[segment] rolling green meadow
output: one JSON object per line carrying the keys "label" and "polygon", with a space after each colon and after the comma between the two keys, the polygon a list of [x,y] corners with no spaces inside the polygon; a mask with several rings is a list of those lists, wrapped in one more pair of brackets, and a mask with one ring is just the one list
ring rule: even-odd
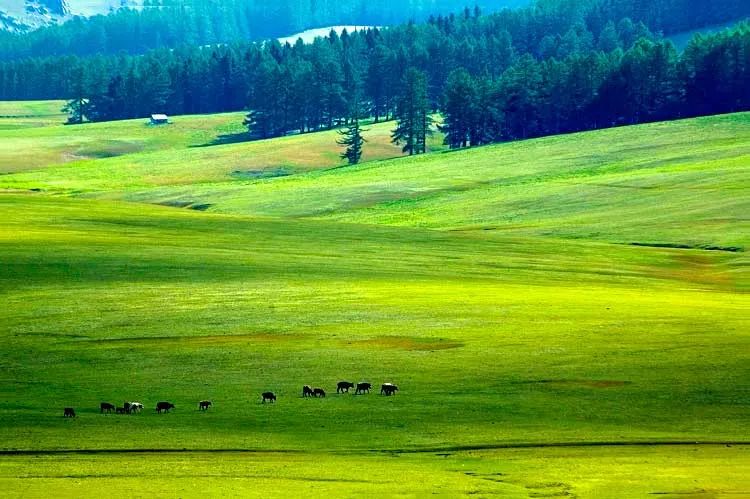
{"label": "rolling green meadow", "polygon": [[[750,498],[750,130],[750,114],[736,114],[583,133],[448,152],[435,134],[429,155],[405,158],[388,140],[393,123],[368,124],[364,164],[342,167],[335,131],[240,143],[242,114],[175,117],[168,127],[147,127],[144,120],[65,126],[43,120],[54,104],[1,103],[0,114],[0,489],[10,497],[85,497],[108,491],[132,490],[136,496],[421,496]],[[100,415],[99,402],[142,401],[147,409],[139,415]],[[375,388],[370,395],[336,394],[337,380],[371,381]],[[304,384],[325,388],[325,399],[302,399]],[[401,390],[391,398],[378,394],[381,382],[395,382]],[[160,399],[175,402],[176,410],[158,416],[153,408]],[[13,105],[39,124],[19,127]],[[261,392],[275,391],[277,404],[261,404]],[[78,418],[62,418],[63,407],[75,407]],[[210,411],[197,411],[201,399],[213,400]]]}

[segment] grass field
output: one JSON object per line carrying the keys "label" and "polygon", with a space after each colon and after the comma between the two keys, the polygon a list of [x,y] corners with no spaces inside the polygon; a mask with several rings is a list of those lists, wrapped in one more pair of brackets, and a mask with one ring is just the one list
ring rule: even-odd
{"label": "grass field", "polygon": [[[0,448],[0,487],[12,496],[43,497],[52,489],[64,497],[131,488],[157,495],[502,495],[510,497],[745,497],[750,495],[750,325],[748,285],[748,114],[598,132],[338,168],[330,132],[264,142],[189,148],[190,138],[172,139],[175,146],[65,164],[43,163],[0,178],[0,291],[4,305],[0,311]],[[230,152],[251,161],[259,155],[292,165],[287,176],[231,179]],[[341,379],[397,382],[401,389],[395,397],[336,395],[335,382]],[[148,410],[135,416],[99,415],[99,401],[142,400]],[[321,386],[329,391],[327,399],[301,399],[302,384]],[[163,416],[152,411],[157,400],[174,401],[177,410]],[[274,390],[280,398],[275,405],[259,403],[261,391]],[[197,401],[212,398],[216,407],[200,414]],[[76,407],[78,419],[62,419],[64,406]],[[371,130],[387,138],[387,123]],[[48,142],[40,141],[40,157],[49,154]],[[200,208],[188,210],[153,203]],[[653,247],[680,244],[694,248]]]}
{"label": "grass field", "polygon": [[[242,180],[282,176],[318,168],[329,168],[342,165],[341,148],[335,144],[339,136],[336,131],[291,136],[269,141],[247,142],[247,129],[242,124],[244,116],[241,112],[224,114],[172,117],[170,125],[153,127],[144,119],[65,126],[56,126],[3,130],[5,121],[0,116],[0,174],[29,172],[30,178],[43,178],[58,187],[79,190],[129,188],[157,185],[180,185],[232,180]],[[390,143],[392,121],[367,126],[364,135],[369,144],[362,160],[392,158],[402,155],[400,148]],[[430,143],[431,150],[442,150],[441,137],[436,135]]]}
{"label": "grass field", "polygon": [[0,101],[0,133],[9,130],[20,130],[45,126],[59,125],[63,123],[67,120],[67,115],[61,111],[66,101],[53,100],[51,101]]}

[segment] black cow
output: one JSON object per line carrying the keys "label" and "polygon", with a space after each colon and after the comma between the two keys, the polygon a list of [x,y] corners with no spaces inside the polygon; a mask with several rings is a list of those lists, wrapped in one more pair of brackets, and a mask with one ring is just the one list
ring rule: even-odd
{"label": "black cow", "polygon": [[313,391],[315,397],[325,398],[326,397],[326,393],[323,389],[319,388],[315,388]]}
{"label": "black cow", "polygon": [[354,388],[355,384],[347,381],[340,381],[337,385],[337,393],[348,393],[350,388]]}
{"label": "black cow", "polygon": [[106,413],[110,413],[115,410],[115,406],[112,404],[106,402],[102,402],[100,405],[100,411],[102,414],[106,412]]}
{"label": "black cow", "polygon": [[368,393],[369,393],[372,387],[372,384],[367,382],[359,382],[358,384],[357,382],[355,394]]}
{"label": "black cow", "polygon": [[168,413],[170,409],[174,409],[175,405],[169,402],[167,402],[161,401],[163,402],[158,402],[156,405],[156,409],[157,413],[162,414],[160,413],[164,412]]}
{"label": "black cow", "polygon": [[126,401],[123,405],[123,408],[126,414],[131,414],[133,408],[131,403]]}
{"label": "black cow", "polygon": [[72,408],[64,408],[64,417],[67,418],[75,418],[76,416],[75,410]]}
{"label": "black cow", "polygon": [[313,389],[308,385],[304,385],[302,390],[302,394],[303,398],[309,397],[313,397],[314,395]]}
{"label": "black cow", "polygon": [[212,405],[212,401],[204,400],[199,402],[199,410],[208,410]]}
{"label": "black cow", "polygon": [[264,403],[267,401],[274,403],[277,399],[276,395],[272,392],[264,392],[262,395],[262,403]]}
{"label": "black cow", "polygon": [[386,396],[390,396],[395,394],[396,391],[398,391],[398,387],[395,385],[391,383],[384,383],[381,387],[381,394],[385,394]]}

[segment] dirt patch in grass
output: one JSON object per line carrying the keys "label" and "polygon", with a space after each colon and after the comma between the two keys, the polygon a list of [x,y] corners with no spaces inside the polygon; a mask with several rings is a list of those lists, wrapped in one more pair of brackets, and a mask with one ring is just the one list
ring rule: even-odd
{"label": "dirt patch in grass", "polygon": [[664,276],[668,278],[681,280],[698,284],[713,286],[727,289],[733,287],[733,281],[730,273],[726,272],[718,262],[707,254],[686,253],[674,255],[672,259],[675,265],[671,268],[663,270]]}
{"label": "dirt patch in grass", "polygon": [[346,346],[350,346],[360,348],[392,349],[416,351],[431,351],[452,349],[464,347],[463,343],[451,340],[440,338],[425,338],[402,336],[379,336],[373,338],[343,342]]}

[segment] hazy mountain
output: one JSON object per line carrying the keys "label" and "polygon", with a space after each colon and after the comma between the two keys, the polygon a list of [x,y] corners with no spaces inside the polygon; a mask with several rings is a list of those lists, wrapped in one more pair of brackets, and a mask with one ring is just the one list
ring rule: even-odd
{"label": "hazy mountain", "polygon": [[0,29],[15,31],[20,31],[58,23],[79,16],[87,17],[99,14],[106,14],[113,10],[125,7],[137,7],[143,4],[143,0],[0,0]]}
{"label": "hazy mountain", "polygon": [[[527,4],[530,0],[407,0],[400,2],[385,0],[378,2],[358,0],[343,3],[324,0],[270,0],[261,2],[247,0],[247,11],[254,14],[267,13],[270,18],[283,14],[284,22],[294,31],[273,34],[287,35],[297,30],[320,27],[330,24],[364,23],[373,24],[377,23],[384,24],[412,19],[419,20],[431,14],[459,11],[466,6],[478,5],[488,12],[505,7],[515,7]],[[213,4],[211,8],[219,10],[235,8],[236,3],[232,0],[225,2],[214,0],[0,0],[0,29],[12,31],[26,31],[63,22],[77,16],[86,17],[108,13],[121,8],[141,8],[145,4],[178,7]]]}

